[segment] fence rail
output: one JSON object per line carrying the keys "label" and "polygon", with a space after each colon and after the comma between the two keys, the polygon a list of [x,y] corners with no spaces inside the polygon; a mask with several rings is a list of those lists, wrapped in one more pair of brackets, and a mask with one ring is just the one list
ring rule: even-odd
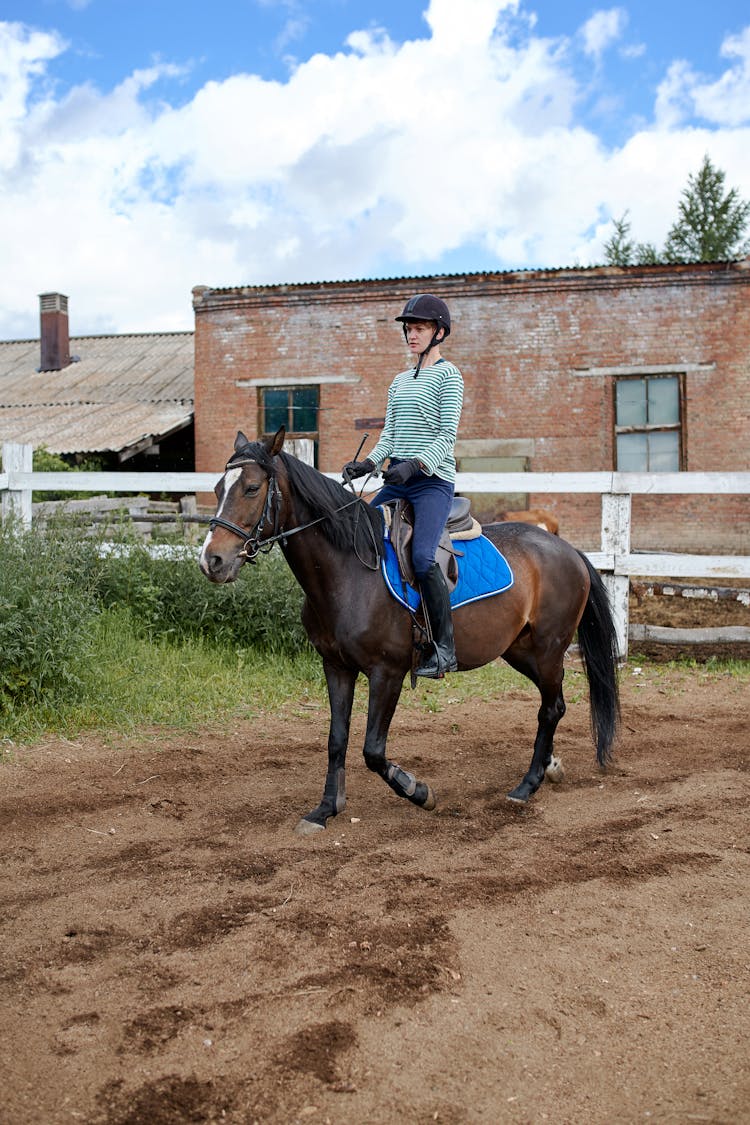
{"label": "fence rail", "polygon": [[[670,577],[750,579],[750,556],[731,555],[651,554],[631,554],[631,503],[633,495],[750,495],[750,472],[666,473],[653,474],[612,472],[570,473],[529,472],[525,473],[457,473],[456,490],[463,493],[599,494],[601,498],[601,549],[586,554],[602,576],[611,597],[621,658],[627,658],[630,577]],[[73,473],[32,471],[32,446],[6,443],[2,446],[3,470],[0,474],[0,494],[3,516],[12,511],[28,526],[32,518],[31,493],[37,491],[144,493],[211,493],[221,473],[173,472]],[[339,474],[326,474],[338,480]]]}

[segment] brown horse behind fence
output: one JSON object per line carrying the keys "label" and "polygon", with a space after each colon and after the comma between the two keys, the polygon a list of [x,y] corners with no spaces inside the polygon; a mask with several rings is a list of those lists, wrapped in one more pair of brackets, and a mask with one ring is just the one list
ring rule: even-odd
{"label": "brown horse behind fence", "polygon": [[559,520],[550,512],[543,509],[524,509],[526,510],[505,511],[498,513],[495,519],[499,522],[521,522],[535,525],[555,535],[559,535]]}
{"label": "brown horse behind fence", "polygon": [[[388,591],[382,575],[383,534],[381,513],[329,478],[283,451],[284,429],[267,441],[250,441],[240,432],[216,491],[217,507],[202,549],[200,567],[215,584],[235,581],[243,564],[278,543],[305,595],[302,617],[309,639],[323,660],[330,705],[327,772],[321,802],[301,819],[296,830],[304,835],[321,830],[345,805],[345,764],[356,679],[361,672],[369,680],[369,704],[363,752],[366,765],[400,796],[425,809],[435,808],[436,798],[430,786],[386,757],[386,740],[402,687],[412,665],[413,617]],[[603,766],[611,755],[619,716],[616,633],[604,584],[587,558],[567,542],[536,527],[516,522],[489,525],[482,530],[512,566],[514,584],[504,592],[454,610],[454,628],[459,671],[476,668],[501,657],[535,684],[541,695],[536,736],[529,770],[507,797],[523,804],[537,791],[548,769],[554,769],[553,737],[565,710],[563,695],[564,656],[576,632],[589,686],[590,717],[598,761]]]}

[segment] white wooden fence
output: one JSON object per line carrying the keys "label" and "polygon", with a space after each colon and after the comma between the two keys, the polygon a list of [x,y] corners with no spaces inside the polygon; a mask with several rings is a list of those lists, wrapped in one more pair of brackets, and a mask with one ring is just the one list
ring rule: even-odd
{"label": "white wooden fence", "polygon": [[[526,472],[522,473],[458,473],[455,490],[462,493],[600,494],[602,503],[600,551],[586,553],[605,581],[612,602],[621,657],[626,659],[628,646],[628,606],[630,577],[713,578],[750,579],[750,556],[630,553],[631,503],[632,495],[750,495],[750,472],[722,473],[621,473],[617,472],[565,473]],[[187,472],[127,472],[105,473],[32,472],[32,445],[2,444],[3,470],[0,474],[0,494],[3,517],[12,510],[28,526],[31,522],[31,491],[71,491],[135,493],[167,492],[180,494],[212,491],[220,474]],[[750,631],[737,626],[731,635],[750,641]],[[327,474],[339,480],[339,474]]]}

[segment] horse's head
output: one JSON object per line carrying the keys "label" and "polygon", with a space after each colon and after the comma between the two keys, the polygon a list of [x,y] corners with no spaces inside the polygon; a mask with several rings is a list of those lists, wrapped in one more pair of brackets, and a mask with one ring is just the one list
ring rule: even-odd
{"label": "horse's head", "polygon": [[265,441],[251,442],[239,431],[234,444],[234,452],[216,486],[217,506],[201,551],[200,568],[213,583],[234,582],[244,561],[252,561],[261,549],[264,540],[278,532],[281,499],[273,460],[283,447],[285,432],[283,426],[272,438]]}

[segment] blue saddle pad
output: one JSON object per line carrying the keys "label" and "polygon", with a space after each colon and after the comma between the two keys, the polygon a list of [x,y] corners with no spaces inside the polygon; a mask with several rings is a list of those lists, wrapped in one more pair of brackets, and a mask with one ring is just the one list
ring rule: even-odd
{"label": "blue saddle pad", "polygon": [[[466,604],[501,593],[513,585],[514,578],[507,560],[485,535],[471,540],[452,540],[456,551],[461,553],[457,559],[459,574],[457,585],[450,595],[451,608],[455,609]],[[396,553],[386,530],[384,555],[381,566],[385,582],[392,595],[403,605],[413,610],[418,608],[421,600],[418,591],[404,581],[400,573]]]}

